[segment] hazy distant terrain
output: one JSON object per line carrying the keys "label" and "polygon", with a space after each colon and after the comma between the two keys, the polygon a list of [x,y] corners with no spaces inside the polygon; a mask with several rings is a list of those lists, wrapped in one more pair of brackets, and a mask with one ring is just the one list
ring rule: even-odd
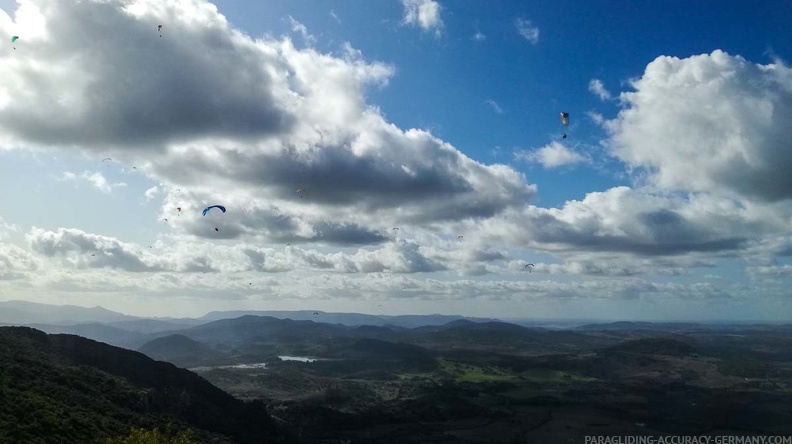
{"label": "hazy distant terrain", "polygon": [[[291,432],[298,442],[397,442],[401,443],[580,442],[588,435],[792,434],[792,325],[617,322],[602,324],[575,323],[567,329],[530,327],[493,320],[434,315],[405,317],[315,312],[241,312],[213,313],[201,319],[131,319],[99,309],[37,309],[23,314],[33,322],[64,320],[62,324],[35,324],[40,330],[84,335],[136,349],[154,359],[192,370],[180,370],[127,351],[72,336],[45,336],[28,329],[3,328],[9,363],[3,367],[5,387],[29,387],[9,392],[19,400],[34,394],[45,405],[60,402],[34,387],[55,386],[67,391],[79,386],[64,381],[92,379],[103,390],[81,392],[85,403],[106,406],[83,412],[89,417],[100,416],[109,429],[91,428],[94,437],[122,428],[123,423],[156,424],[161,414],[210,434],[230,436],[223,414],[210,421],[188,409],[199,408],[202,412],[254,408],[235,403],[256,401],[280,425],[265,432],[282,437]],[[157,409],[141,408],[139,393],[157,393]],[[224,398],[195,374],[240,400]],[[189,395],[190,401],[184,405],[183,394],[199,388],[204,395]],[[121,392],[114,395],[104,380],[113,380]],[[14,373],[24,367],[52,369]],[[75,428],[58,420],[51,427]],[[374,324],[358,324],[370,319],[379,320]]]}

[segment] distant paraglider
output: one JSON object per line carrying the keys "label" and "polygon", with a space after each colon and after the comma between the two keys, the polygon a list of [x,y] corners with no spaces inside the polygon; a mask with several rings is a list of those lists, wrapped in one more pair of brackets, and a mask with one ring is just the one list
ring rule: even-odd
{"label": "distant paraglider", "polygon": [[108,157],[105,158],[101,160],[102,163],[109,162],[105,165],[107,165],[108,168],[110,164],[108,163],[112,161],[112,159]]}
{"label": "distant paraglider", "polygon": [[210,209],[214,208],[218,208],[220,210],[224,213],[226,212],[226,208],[224,206],[220,205],[214,205],[206,207],[202,212],[203,217],[204,216],[208,213]]}
{"label": "distant paraglider", "polygon": [[300,194],[300,198],[303,198],[303,194],[304,194],[306,190],[302,188],[300,188],[296,190],[298,194],[299,193]]}
{"label": "distant paraglider", "polygon": [[159,24],[161,25],[158,25],[158,28],[159,36],[162,37],[162,34],[161,33],[163,25]]}
{"label": "distant paraglider", "polygon": [[459,242],[463,242],[462,241],[464,237],[465,236],[460,235],[458,237],[457,235],[457,239]]}
{"label": "distant paraglider", "polygon": [[[17,36],[12,36],[11,41],[11,43],[13,43],[19,39],[19,37]],[[16,50],[15,45],[14,45],[13,49]]]}
{"label": "distant paraglider", "polygon": [[533,268],[534,268],[534,264],[526,264],[524,267],[524,269],[528,269],[529,273],[531,273]]}

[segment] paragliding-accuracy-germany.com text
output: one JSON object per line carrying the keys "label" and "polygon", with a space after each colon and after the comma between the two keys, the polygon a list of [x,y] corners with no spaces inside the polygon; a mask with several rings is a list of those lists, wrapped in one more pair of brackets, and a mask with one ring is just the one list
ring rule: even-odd
{"label": "paragliding-accuracy-germany.com text", "polygon": [[583,444],[792,444],[792,436],[722,436],[662,436],[658,437],[652,436],[586,436]]}

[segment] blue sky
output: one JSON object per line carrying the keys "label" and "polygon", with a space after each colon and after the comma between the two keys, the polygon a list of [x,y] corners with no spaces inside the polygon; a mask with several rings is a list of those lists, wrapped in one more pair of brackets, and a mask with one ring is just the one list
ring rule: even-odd
{"label": "blue sky", "polygon": [[[786,2],[614,2],[354,1],[215,1],[138,1],[74,4],[37,1],[0,2],[6,41],[19,34],[15,49],[5,47],[0,102],[0,187],[10,192],[0,194],[0,290],[5,298],[98,306],[144,315],[197,315],[215,309],[315,309],[372,312],[381,303],[394,313],[432,312],[556,318],[647,319],[791,319],[792,161],[787,111],[792,111],[791,31],[792,7]],[[223,202],[230,212],[200,217],[201,208]],[[570,127],[561,125],[559,112],[570,112]],[[293,191],[308,188],[301,200]]]}

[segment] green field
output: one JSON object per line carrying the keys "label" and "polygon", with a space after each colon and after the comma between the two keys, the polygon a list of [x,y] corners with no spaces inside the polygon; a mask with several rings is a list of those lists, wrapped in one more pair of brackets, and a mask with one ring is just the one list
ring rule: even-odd
{"label": "green field", "polygon": [[597,379],[566,372],[548,369],[536,369],[520,372],[514,372],[495,366],[481,366],[451,361],[444,359],[439,359],[440,369],[434,372],[418,373],[403,373],[398,375],[399,380],[409,380],[422,379],[434,381],[451,380],[458,382],[480,383],[495,382],[514,382],[525,381],[542,383],[585,382],[596,381]]}

